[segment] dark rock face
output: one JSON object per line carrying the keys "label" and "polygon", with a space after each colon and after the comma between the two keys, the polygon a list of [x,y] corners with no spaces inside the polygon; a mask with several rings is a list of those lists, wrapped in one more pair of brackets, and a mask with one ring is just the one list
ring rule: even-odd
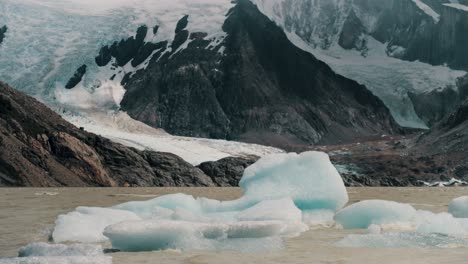
{"label": "dark rock face", "polygon": [[453,68],[464,69],[468,69],[468,52],[466,48],[468,45],[468,36],[465,31],[468,27],[468,13],[464,11],[442,5],[440,2],[432,1],[427,1],[431,7],[439,13],[441,20],[437,23],[416,6],[412,1],[394,0],[393,5],[387,14],[381,16],[381,21],[377,22],[378,27],[370,34],[383,43],[388,43],[389,50],[394,46],[405,47],[404,53],[399,55],[402,59],[411,61],[418,60],[435,65],[447,64]]}
{"label": "dark rock face", "polygon": [[[352,140],[357,137],[380,135],[384,133],[396,133],[399,129],[383,103],[363,86],[336,74],[325,64],[291,44],[282,30],[261,13],[250,1],[242,0],[230,11],[223,27],[228,36],[222,44],[224,51],[218,52],[221,46],[212,47],[209,40],[205,40],[200,32],[189,32],[185,30],[189,19],[185,17],[179,21],[171,53],[167,53],[161,57],[154,56],[145,70],[138,71],[125,82],[127,92],[120,106],[133,117],[155,127],[161,127],[173,134],[190,136],[233,139],[279,146],[300,143],[334,142]],[[184,50],[176,51],[188,38],[190,42]]]}
{"label": "dark rock face", "polygon": [[431,127],[439,122],[458,108],[463,101],[468,98],[468,74],[457,81],[457,90],[450,87],[440,90],[435,90],[427,93],[417,94],[410,93],[408,94],[414,106],[414,108],[419,117],[430,127]]}
{"label": "dark rock face", "polygon": [[198,166],[206,175],[208,175],[215,184],[222,187],[238,186],[241,179],[246,168],[254,163],[259,159],[258,157],[236,158],[230,157],[214,162],[207,162],[203,163]]}
{"label": "dark rock face", "polygon": [[11,88],[0,82],[0,186],[31,186],[40,187],[65,186],[214,186],[213,180],[199,169],[194,167],[175,155],[146,151],[140,151],[117,144],[101,137],[81,130],[73,126],[39,102]]}
{"label": "dark rock face", "polygon": [[427,93],[419,94],[410,93],[408,94],[414,106],[414,108],[418,116],[430,127],[431,127],[438,122],[448,114],[452,112],[456,108],[460,101],[459,94],[454,89],[450,88],[445,89],[440,91],[435,90]]}
{"label": "dark rock face", "polygon": [[455,177],[459,177],[460,180],[468,180],[468,175],[465,175],[465,170],[468,166],[468,158],[466,154],[468,150],[468,100],[464,100],[457,109],[448,115],[441,121],[435,125],[432,129],[421,136],[417,138],[412,149],[413,153],[425,155],[437,155],[444,160],[447,167],[447,172]]}
{"label": "dark rock face", "polygon": [[[148,30],[147,26],[142,26],[137,29],[136,36],[123,40],[119,42],[115,42],[110,46],[106,46],[101,49],[98,56],[95,59],[97,66],[105,66],[110,62],[112,58],[116,58],[116,66],[124,66],[129,62],[137,56],[140,61],[143,54],[150,54],[154,49],[156,45],[152,46],[144,46],[144,40],[147,34]],[[157,31],[155,27],[152,32]]]}
{"label": "dark rock face", "polygon": [[81,82],[83,77],[86,73],[87,69],[87,65],[83,65],[79,67],[74,74],[74,75],[67,83],[65,87],[67,89],[71,89],[75,87]]}
{"label": "dark rock face", "polygon": [[0,27],[0,44],[2,43],[5,37],[5,33],[6,33],[8,29],[6,25],[2,27]]}
{"label": "dark rock face", "polygon": [[[390,56],[411,61],[417,60],[436,65],[446,64],[451,67],[461,69],[468,69],[468,52],[466,48],[468,44],[468,35],[466,31],[468,27],[468,12],[443,5],[450,2],[446,0],[420,0],[432,8],[439,18],[427,14],[414,1],[402,0],[373,1],[367,0],[332,1],[324,0],[283,0],[279,6],[286,30],[294,32],[312,46],[327,49],[336,43],[347,49],[366,50],[366,38],[372,37],[383,43],[387,44],[387,52]],[[459,3],[466,4],[466,0]]]}
{"label": "dark rock face", "polygon": [[348,16],[343,26],[343,29],[340,35],[338,44],[345,49],[356,49],[361,51],[365,51],[366,47],[366,40],[362,37],[366,32],[366,30],[359,18],[356,15],[354,11],[351,11]]}

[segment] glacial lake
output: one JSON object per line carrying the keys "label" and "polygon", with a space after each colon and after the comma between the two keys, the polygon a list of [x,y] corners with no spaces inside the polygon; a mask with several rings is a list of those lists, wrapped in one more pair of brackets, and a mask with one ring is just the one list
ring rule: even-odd
{"label": "glacial lake", "polygon": [[[338,247],[334,244],[350,234],[363,234],[367,231],[345,230],[332,227],[317,227],[297,237],[287,240],[283,250],[257,253],[223,252],[187,252],[171,251],[136,253],[111,253],[114,264],[126,263],[162,263],[166,264],[179,263],[233,263],[322,263],[326,264],[363,263],[425,263],[467,263],[468,255],[468,247],[422,248],[360,248]],[[19,248],[32,242],[47,241],[58,215],[69,212],[80,206],[93,206],[106,207],[129,201],[146,200],[167,194],[180,192],[200,197],[205,197],[222,200],[231,200],[242,196],[242,190],[238,188],[82,188],[57,189],[53,188],[43,189],[27,188],[0,188],[0,257],[16,257]],[[446,212],[448,203],[453,199],[468,194],[468,188],[455,187],[453,188],[348,188],[351,203],[371,199],[382,199],[411,204],[414,208],[436,212]],[[110,244],[103,247],[109,248]]]}

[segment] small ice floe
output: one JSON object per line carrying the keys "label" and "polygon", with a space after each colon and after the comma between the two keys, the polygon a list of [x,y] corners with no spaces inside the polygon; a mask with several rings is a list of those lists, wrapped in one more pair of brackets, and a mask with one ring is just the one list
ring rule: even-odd
{"label": "small ice floe", "polygon": [[32,243],[24,247],[19,250],[19,257],[15,258],[0,258],[0,264],[112,264],[112,257],[104,255],[102,247],[99,245],[85,244],[74,244],[70,245],[58,244],[50,244],[41,242],[39,243]]}
{"label": "small ice floe", "polygon": [[55,196],[59,195],[59,192],[36,192],[35,195],[38,196]]}
{"label": "small ice floe", "polygon": [[[335,216],[336,223],[347,229],[368,229],[369,234],[362,235],[356,234],[350,235],[336,243],[337,246],[352,247],[453,247],[464,247],[468,246],[468,241],[466,238],[468,234],[468,218],[457,218],[453,215],[445,212],[441,213],[434,213],[429,211],[417,210],[407,204],[385,201],[373,200],[371,201],[363,201],[347,207],[337,212]],[[452,202],[450,212],[460,216],[463,214],[468,207],[466,203],[468,198],[462,198]]]}
{"label": "small ice floe", "polygon": [[464,196],[455,199],[451,201],[448,208],[448,212],[454,216],[454,217],[461,218],[468,218],[468,196]]}

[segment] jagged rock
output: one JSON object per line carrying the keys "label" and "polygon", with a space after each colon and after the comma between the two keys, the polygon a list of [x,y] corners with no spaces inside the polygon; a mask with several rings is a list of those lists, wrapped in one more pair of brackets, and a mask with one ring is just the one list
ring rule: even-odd
{"label": "jagged rock", "polygon": [[[148,28],[147,26],[140,26],[137,30],[136,37],[131,37],[125,40],[121,40],[120,42],[114,42],[110,47],[106,46],[102,47],[98,55],[95,59],[96,64],[101,67],[107,65],[111,60],[113,56],[116,60],[116,64],[119,66],[124,66],[134,58],[138,53],[144,44],[144,40],[147,34]],[[148,46],[144,49],[147,50]]]}
{"label": "jagged rock", "polygon": [[31,186],[40,187],[63,186],[209,186],[215,185],[209,176],[205,175],[201,170],[191,165],[173,154],[141,151],[123,146],[101,137],[79,129],[67,122],[54,112],[39,102],[11,88],[0,82],[0,186]]}
{"label": "jagged rock", "polygon": [[181,18],[178,22],[176,26],[175,33],[177,34],[179,33],[186,28],[188,24],[188,20],[189,16],[187,15],[185,15],[185,16]]}
{"label": "jagged rock", "polygon": [[[223,43],[214,48],[206,49],[211,42],[205,39],[197,32],[192,33],[192,39],[186,48],[174,53],[180,45],[186,41],[190,34],[187,30],[188,17],[182,18],[178,23],[175,40],[172,44],[172,53],[167,53],[159,59],[153,57],[145,70],[139,71],[124,81],[127,91],[121,104],[122,109],[129,113],[132,117],[155,127],[161,127],[173,134],[189,136],[230,139],[273,145],[282,147],[289,144],[329,143],[352,140],[356,137],[398,133],[399,128],[382,102],[363,86],[336,74],[325,64],[317,60],[310,54],[296,47],[290,42],[281,28],[267,18],[249,1],[241,0],[229,13],[223,27],[227,35]],[[223,46],[223,53],[217,51]]]}
{"label": "jagged rock", "polygon": [[251,157],[241,158],[231,157],[222,159],[218,161],[212,162],[207,162],[203,163],[198,166],[205,174],[209,176],[216,185],[221,187],[238,186],[241,179],[243,175],[244,170],[249,166],[256,162],[260,158],[253,156]]}
{"label": "jagged rock", "polygon": [[0,44],[2,43],[5,37],[5,33],[6,33],[8,29],[6,25],[2,26],[4,27],[0,27]]}
{"label": "jagged rock", "polygon": [[83,77],[86,73],[87,67],[86,65],[83,65],[79,67],[74,74],[74,75],[67,83],[65,87],[67,89],[71,89],[73,88],[81,82]]}

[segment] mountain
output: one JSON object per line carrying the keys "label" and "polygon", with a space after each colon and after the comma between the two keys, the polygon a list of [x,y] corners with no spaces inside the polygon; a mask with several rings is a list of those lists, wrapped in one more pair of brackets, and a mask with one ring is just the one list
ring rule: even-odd
{"label": "mountain", "polygon": [[160,127],[175,135],[228,139],[278,146],[297,144],[333,143],[398,132],[399,128],[382,102],[363,86],[351,80],[336,74],[325,64],[292,44],[282,30],[259,11],[254,4],[246,0],[241,0],[231,9],[222,25],[224,37],[220,41],[208,38],[209,33],[201,31],[190,31],[191,15],[185,15],[178,21],[174,30],[174,37],[171,41],[145,42],[149,34],[157,36],[159,27],[140,26],[134,36],[103,47],[95,59],[95,63],[102,68],[115,68],[110,79],[114,80],[121,70],[130,64],[136,70],[120,76],[126,91],[119,106],[132,117],[154,127]]}
{"label": "mountain", "polygon": [[[421,116],[414,111],[413,102],[407,93],[418,95],[441,89],[449,88],[456,89],[457,78],[464,76],[468,67],[467,40],[468,6],[466,1],[424,0],[389,0],[385,1],[351,0],[347,1],[335,0],[253,0],[263,13],[283,28],[293,42],[306,47],[317,57],[328,64],[338,73],[364,84],[386,104],[399,124],[407,127],[428,128],[427,116]],[[445,116],[443,112],[437,116]]]}
{"label": "mountain", "polygon": [[[66,186],[70,187],[95,186],[113,187],[120,186],[226,186],[226,182],[237,183],[236,179],[240,178],[246,165],[253,163],[249,160],[258,158],[232,158],[218,162],[212,162],[202,167],[210,176],[206,175],[201,169],[195,167],[173,154],[150,151],[141,151],[118,144],[104,138],[75,127],[64,120],[57,114],[38,101],[0,82],[0,186],[24,186],[45,187]],[[219,173],[215,179],[211,172],[215,169]]]}

